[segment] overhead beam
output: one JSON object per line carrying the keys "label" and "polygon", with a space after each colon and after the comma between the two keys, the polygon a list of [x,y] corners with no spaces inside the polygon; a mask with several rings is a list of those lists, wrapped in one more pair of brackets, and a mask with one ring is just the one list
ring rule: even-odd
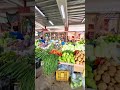
{"label": "overhead beam", "polygon": [[41,9],[44,9],[57,6],[57,4],[52,4],[54,5],[50,5],[42,7]]}
{"label": "overhead beam", "polygon": [[[23,4],[22,0],[7,0],[10,1],[12,3],[16,4],[16,5],[24,7],[24,2]],[[20,1],[21,1],[21,2],[20,3]]]}
{"label": "overhead beam", "polygon": [[85,8],[85,5],[81,5],[77,6],[72,6],[68,7],[68,11],[70,9],[82,8]]}
{"label": "overhead beam", "polygon": [[[59,10],[59,11],[61,15],[61,17],[63,21],[65,27],[68,28],[68,17],[67,4],[67,0],[56,0]],[[61,7],[63,4],[63,8]],[[62,8],[62,9],[61,10],[61,8]],[[63,12],[62,13],[62,11],[63,11]]]}
{"label": "overhead beam", "polygon": [[83,12],[84,11],[85,13],[85,8],[81,9],[78,9],[68,10],[68,12]]}
{"label": "overhead beam", "polygon": [[54,0],[43,0],[45,1],[40,2],[42,1],[36,3],[39,5],[41,5],[52,1]]}
{"label": "overhead beam", "polygon": [[35,1],[30,1],[26,3],[28,5],[26,6],[34,7],[35,5]]}

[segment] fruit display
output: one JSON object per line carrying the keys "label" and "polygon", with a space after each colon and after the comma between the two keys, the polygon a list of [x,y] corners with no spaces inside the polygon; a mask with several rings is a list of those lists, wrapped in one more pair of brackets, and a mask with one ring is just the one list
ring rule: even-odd
{"label": "fruit display", "polygon": [[120,65],[119,65],[113,60],[104,59],[101,64],[97,65],[99,66],[94,70],[94,80],[96,81],[97,89],[98,90],[119,90],[120,88]]}
{"label": "fruit display", "polygon": [[70,63],[75,64],[74,55],[75,54],[71,51],[69,50],[65,50],[67,51],[62,52],[62,56],[59,57],[60,62]]}
{"label": "fruit display", "polygon": [[72,89],[75,89],[79,87],[82,87],[82,78],[80,74],[77,74],[73,73],[71,77],[71,84],[70,84]]}
{"label": "fruit display", "polygon": [[86,86],[87,88],[91,88],[96,90],[97,88],[94,78],[94,76],[91,66],[88,64],[86,64],[85,67],[86,68],[85,71],[85,80]]}
{"label": "fruit display", "polygon": [[85,62],[85,53],[82,51],[76,50],[74,51],[75,59],[75,64],[79,64],[83,65]]}

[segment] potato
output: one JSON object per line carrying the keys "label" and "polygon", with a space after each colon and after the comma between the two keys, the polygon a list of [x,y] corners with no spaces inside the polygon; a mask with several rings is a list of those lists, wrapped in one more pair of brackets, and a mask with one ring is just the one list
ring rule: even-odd
{"label": "potato", "polygon": [[106,63],[105,61],[104,65],[109,66],[112,64],[110,62],[106,60]]}
{"label": "potato", "polygon": [[116,67],[114,66],[109,66],[109,71],[116,72]]}
{"label": "potato", "polygon": [[115,84],[111,82],[110,81],[109,85],[112,86]]}
{"label": "potato", "polygon": [[95,70],[93,71],[94,75],[97,75],[97,70]]}
{"label": "potato", "polygon": [[107,90],[115,90],[114,87],[109,85],[107,88]]}
{"label": "potato", "polygon": [[120,83],[120,76],[116,74],[115,77],[114,77],[117,83]]}
{"label": "potato", "polygon": [[114,85],[115,90],[120,90],[120,89],[119,85],[115,84],[117,85]]}
{"label": "potato", "polygon": [[106,90],[107,88],[107,87],[106,83],[102,82],[103,83],[99,83],[98,86],[98,90]]}
{"label": "potato", "polygon": [[81,58],[85,57],[83,56],[85,55],[81,54]]}
{"label": "potato", "polygon": [[75,60],[78,60],[77,56],[76,58],[75,56]]}
{"label": "potato", "polygon": [[102,65],[101,70],[105,71],[109,69],[108,68],[106,65]]}
{"label": "potato", "polygon": [[108,72],[111,77],[113,77],[116,71],[116,67],[114,66],[109,66],[109,71]]}
{"label": "potato", "polygon": [[99,64],[97,69],[101,70],[102,65]]}
{"label": "potato", "polygon": [[109,83],[110,81],[110,75],[106,72],[102,75],[102,79],[105,83]]}
{"label": "potato", "polygon": [[85,61],[85,57],[83,57],[83,61]]}
{"label": "potato", "polygon": [[97,74],[99,75],[95,75],[94,79],[96,80],[94,81],[99,81],[101,79],[101,75]]}
{"label": "potato", "polygon": [[112,71],[108,71],[109,74],[112,78],[115,74],[116,73]]}
{"label": "potato", "polygon": [[117,69],[120,70],[120,65],[119,66],[118,64]]}
{"label": "potato", "polygon": [[116,74],[120,76],[120,70],[117,70]]}
{"label": "potato", "polygon": [[98,74],[102,75],[104,72],[103,70],[100,70],[99,69]]}
{"label": "potato", "polygon": [[79,61],[74,62],[77,64],[79,64]]}
{"label": "potato", "polygon": [[111,78],[111,82],[115,84],[116,82],[117,81],[113,78]]}
{"label": "potato", "polygon": [[103,70],[99,69],[98,70],[98,74],[102,75],[104,72]]}
{"label": "potato", "polygon": [[113,60],[109,62],[112,64],[110,65],[117,66],[117,63]]}
{"label": "potato", "polygon": [[82,58],[78,57],[78,61],[81,61],[81,59]]}

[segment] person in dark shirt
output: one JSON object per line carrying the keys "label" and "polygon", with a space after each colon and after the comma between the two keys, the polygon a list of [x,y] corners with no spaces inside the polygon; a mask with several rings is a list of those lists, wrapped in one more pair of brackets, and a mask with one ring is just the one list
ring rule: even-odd
{"label": "person in dark shirt", "polygon": [[10,35],[16,37],[16,39],[19,39],[24,40],[24,38],[22,34],[18,31],[18,26],[13,26],[13,30],[15,31],[11,32],[10,31]]}

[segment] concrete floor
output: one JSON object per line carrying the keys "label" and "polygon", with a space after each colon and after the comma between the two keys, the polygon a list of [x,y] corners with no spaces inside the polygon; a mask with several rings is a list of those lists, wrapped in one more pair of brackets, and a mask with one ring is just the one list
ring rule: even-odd
{"label": "concrete floor", "polygon": [[[68,90],[73,90],[73,89],[71,89],[70,84],[69,86],[69,82],[59,82],[55,80],[55,75],[48,76],[44,76],[41,68],[39,68],[38,70],[37,68],[36,74],[38,77],[35,82],[36,84],[36,90]],[[84,90],[80,88],[76,89],[74,89],[75,90]]]}

